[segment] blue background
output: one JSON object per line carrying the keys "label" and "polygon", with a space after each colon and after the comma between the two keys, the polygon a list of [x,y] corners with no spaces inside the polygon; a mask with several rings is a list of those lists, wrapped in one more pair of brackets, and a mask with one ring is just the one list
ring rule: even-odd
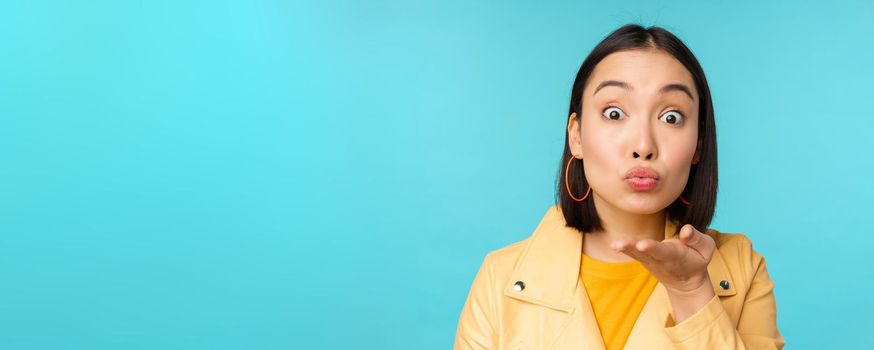
{"label": "blue background", "polygon": [[0,12],[0,349],[310,348],[450,349],[458,317],[474,275],[486,253],[529,236],[551,203],[563,143],[570,88],[581,61],[607,33],[627,22],[663,26],[682,38],[702,62],[714,96],[719,144],[720,190],[714,229],[747,234],[765,257],[776,288],[779,326],[790,348],[861,348],[874,345],[872,326],[871,215],[874,113],[871,107],[874,53],[874,5],[869,1],[819,3],[703,2],[542,3],[527,1],[323,1],[304,3],[272,1],[3,1]]}

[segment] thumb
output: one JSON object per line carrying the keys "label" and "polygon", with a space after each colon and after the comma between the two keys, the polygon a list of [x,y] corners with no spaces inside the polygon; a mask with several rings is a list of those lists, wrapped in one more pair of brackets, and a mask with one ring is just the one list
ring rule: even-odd
{"label": "thumb", "polygon": [[686,245],[691,247],[701,252],[707,251],[710,247],[712,239],[707,235],[701,232],[694,228],[694,226],[690,224],[686,224],[680,231],[680,241]]}

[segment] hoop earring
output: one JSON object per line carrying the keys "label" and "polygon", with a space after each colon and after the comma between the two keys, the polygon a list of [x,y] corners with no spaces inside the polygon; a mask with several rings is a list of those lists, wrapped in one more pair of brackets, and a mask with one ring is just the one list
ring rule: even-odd
{"label": "hoop earring", "polygon": [[582,198],[578,199],[572,194],[569,185],[568,176],[568,172],[571,161],[575,158],[571,156],[568,161],[565,172],[566,174],[565,181],[566,179],[566,185],[567,191],[571,198],[576,201],[579,202],[584,201],[588,196],[591,190],[591,186],[589,184],[585,195]]}
{"label": "hoop earring", "polygon": [[681,196],[679,196],[679,198],[684,204],[688,206],[689,204],[690,206],[690,202],[689,202]]}

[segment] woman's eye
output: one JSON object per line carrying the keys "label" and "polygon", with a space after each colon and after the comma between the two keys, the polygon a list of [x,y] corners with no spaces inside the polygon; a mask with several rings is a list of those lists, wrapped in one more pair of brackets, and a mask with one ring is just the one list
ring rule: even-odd
{"label": "woman's eye", "polygon": [[609,107],[605,109],[604,109],[602,113],[604,117],[605,117],[611,120],[618,120],[625,117],[624,111],[623,113],[621,109],[620,109],[616,107]]}
{"label": "woman's eye", "polygon": [[661,116],[660,119],[670,124],[680,124],[683,120],[683,115],[676,111],[669,111]]}

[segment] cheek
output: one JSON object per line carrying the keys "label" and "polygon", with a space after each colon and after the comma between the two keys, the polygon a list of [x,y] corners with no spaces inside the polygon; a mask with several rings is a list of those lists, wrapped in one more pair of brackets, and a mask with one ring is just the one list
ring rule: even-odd
{"label": "cheek", "polygon": [[583,149],[584,149],[585,158],[589,158],[600,161],[604,160],[608,153],[612,150],[616,149],[615,138],[612,138],[602,132],[594,132],[592,127],[588,127],[583,129],[581,137]]}
{"label": "cheek", "polygon": [[671,183],[671,188],[678,188],[682,189],[686,186],[691,170],[695,149],[697,145],[697,141],[694,134],[689,137],[677,138],[672,142],[666,146],[665,150],[661,155],[662,160],[670,173]]}
{"label": "cheek", "polygon": [[594,119],[598,116],[587,116],[583,120],[581,127],[581,136],[582,144],[586,152],[590,153],[594,156],[602,155],[606,153],[610,150],[616,150],[619,145],[618,143],[620,138],[615,133],[615,131],[605,127],[598,121]]}
{"label": "cheek", "polygon": [[676,149],[681,153],[677,156],[683,159],[683,162],[686,162],[690,164],[694,156],[697,147],[698,141],[698,135],[697,131],[693,130],[677,138],[676,143]]}
{"label": "cheek", "polygon": [[619,138],[610,135],[604,132],[597,133],[584,131],[583,134],[582,143],[584,150],[584,159],[587,179],[592,186],[597,188],[603,192],[606,188],[616,184],[602,183],[607,179],[612,178],[618,169],[622,168],[622,155],[617,151],[622,149],[618,143]]}

